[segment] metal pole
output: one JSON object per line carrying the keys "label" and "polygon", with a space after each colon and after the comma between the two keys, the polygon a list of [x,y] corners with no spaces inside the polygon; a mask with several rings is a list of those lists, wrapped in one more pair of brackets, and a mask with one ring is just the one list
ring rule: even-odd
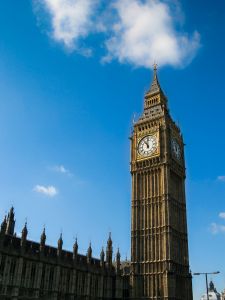
{"label": "metal pole", "polygon": [[212,275],[218,274],[221,272],[219,271],[215,272],[208,273],[210,272],[202,273],[193,273],[193,275],[205,275],[206,285],[207,296],[207,300],[209,300],[209,294],[208,283],[208,279],[207,275],[210,274],[214,274]]}
{"label": "metal pole", "polygon": [[208,286],[208,282],[207,273],[205,274],[206,280],[206,286],[207,296],[207,300],[209,300]]}

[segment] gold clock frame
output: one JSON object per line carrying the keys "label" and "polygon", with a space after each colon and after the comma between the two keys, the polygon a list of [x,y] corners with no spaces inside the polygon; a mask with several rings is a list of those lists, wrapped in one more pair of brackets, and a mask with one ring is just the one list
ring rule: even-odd
{"label": "gold clock frame", "polygon": [[[145,160],[147,159],[156,157],[160,155],[160,146],[159,131],[156,131],[152,132],[145,132],[137,137],[136,144],[136,157],[137,161]],[[138,148],[140,141],[147,136],[155,136],[156,138],[157,143],[157,147],[155,151],[149,155],[148,156],[144,156],[139,153]]]}

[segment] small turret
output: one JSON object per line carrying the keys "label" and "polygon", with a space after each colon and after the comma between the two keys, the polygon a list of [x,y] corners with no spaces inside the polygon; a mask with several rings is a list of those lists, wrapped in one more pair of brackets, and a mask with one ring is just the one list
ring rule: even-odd
{"label": "small turret", "polygon": [[24,248],[26,243],[28,232],[27,227],[27,223],[26,221],[22,231],[21,236],[21,247]]}
{"label": "small turret", "polygon": [[100,254],[100,263],[103,268],[105,262],[105,260],[104,262],[105,258],[105,254],[103,246]]}
{"label": "small turret", "polygon": [[106,257],[106,261],[108,266],[111,267],[112,265],[112,263],[113,249],[112,244],[111,233],[109,233],[109,237],[107,242]]}
{"label": "small turret", "polygon": [[90,263],[91,263],[92,255],[92,251],[91,242],[90,242],[87,252],[87,262]]}
{"label": "small turret", "polygon": [[44,228],[40,238],[40,252],[42,252],[43,254],[44,250],[46,241],[46,239],[45,226]]}
{"label": "small turret", "polygon": [[62,253],[62,249],[63,243],[62,234],[61,232],[60,237],[58,241],[58,244],[57,255],[60,257]]}
{"label": "small turret", "polygon": [[116,270],[117,274],[120,274],[120,268],[121,262],[120,261],[121,257],[119,249],[119,247],[116,255]]}
{"label": "small turret", "polygon": [[77,260],[78,248],[77,237],[73,246],[73,260],[76,261]]}
{"label": "small turret", "polygon": [[14,233],[15,222],[14,218],[15,216],[14,211],[14,207],[12,206],[8,214],[7,220],[6,233],[6,234],[11,235],[15,234]]}

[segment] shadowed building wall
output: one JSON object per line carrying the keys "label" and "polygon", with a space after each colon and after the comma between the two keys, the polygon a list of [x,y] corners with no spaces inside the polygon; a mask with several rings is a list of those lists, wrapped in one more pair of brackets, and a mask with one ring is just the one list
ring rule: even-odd
{"label": "shadowed building wall", "polygon": [[105,255],[104,250],[101,250],[100,259],[93,258],[91,245],[89,245],[86,256],[78,254],[78,246],[77,241],[74,243],[73,252],[63,251],[63,243],[62,236],[58,239],[58,248],[50,247],[45,244],[46,239],[45,230],[43,232],[40,239],[40,243],[27,240],[27,225],[25,224],[20,239],[14,233],[14,213],[13,208],[9,212],[7,220],[6,217],[1,225],[0,240],[0,300],[9,299],[44,299],[48,300],[95,299],[122,299],[123,282],[120,269],[120,255],[118,251],[116,255],[116,260],[113,265],[112,259],[113,253],[111,236],[109,236]]}

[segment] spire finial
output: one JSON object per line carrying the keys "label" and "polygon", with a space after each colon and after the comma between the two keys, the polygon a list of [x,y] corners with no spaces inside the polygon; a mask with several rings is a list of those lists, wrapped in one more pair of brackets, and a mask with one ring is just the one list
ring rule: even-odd
{"label": "spire finial", "polygon": [[156,72],[158,68],[158,64],[155,62],[154,61],[153,67],[155,72]]}

